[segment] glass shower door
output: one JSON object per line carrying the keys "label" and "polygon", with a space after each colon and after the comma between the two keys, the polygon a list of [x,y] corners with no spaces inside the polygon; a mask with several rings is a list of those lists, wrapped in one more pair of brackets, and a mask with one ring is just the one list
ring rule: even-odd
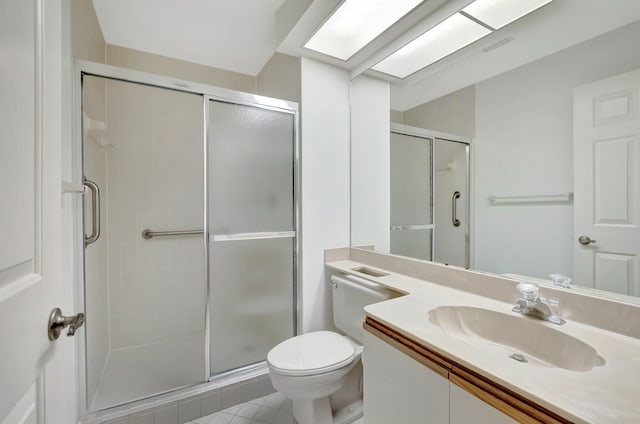
{"label": "glass shower door", "polygon": [[296,248],[294,188],[295,151],[294,114],[284,111],[210,100],[208,127],[208,205],[210,312],[210,373],[214,375],[266,360],[269,349],[295,334],[294,271]]}
{"label": "glass shower door", "polygon": [[390,142],[390,253],[432,261],[433,214],[432,175],[432,165],[433,139],[392,132]]}
{"label": "glass shower door", "polygon": [[433,261],[463,267],[469,267],[468,243],[469,177],[468,154],[469,146],[465,143],[436,138],[434,143],[434,165],[435,169],[434,186],[434,192],[436,201],[434,206],[435,212],[434,254]]}
{"label": "glass shower door", "polygon": [[[93,243],[86,242],[84,252],[85,281],[84,288],[86,320],[86,372],[85,381],[87,410],[97,411],[205,381],[205,309],[206,297],[204,223],[203,96],[96,76],[84,75],[82,99],[83,123],[83,174],[100,188],[100,213],[96,215],[90,194],[85,195],[85,232],[90,235],[98,224],[101,232]],[[163,234],[183,230],[201,230],[199,235]],[[144,237],[144,230],[149,230],[157,236]]]}

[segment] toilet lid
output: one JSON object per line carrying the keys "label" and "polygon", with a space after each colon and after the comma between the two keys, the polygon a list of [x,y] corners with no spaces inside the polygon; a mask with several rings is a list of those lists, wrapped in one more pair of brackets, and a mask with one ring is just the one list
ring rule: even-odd
{"label": "toilet lid", "polygon": [[297,336],[284,341],[273,348],[268,354],[267,361],[271,369],[280,374],[297,376],[321,374],[338,369],[350,363],[356,354],[353,344],[344,337],[336,333],[328,331],[318,331]]}

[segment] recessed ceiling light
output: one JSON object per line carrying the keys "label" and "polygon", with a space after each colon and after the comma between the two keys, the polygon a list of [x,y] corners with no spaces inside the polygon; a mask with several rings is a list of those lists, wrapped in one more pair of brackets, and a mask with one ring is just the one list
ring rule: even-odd
{"label": "recessed ceiling light", "polygon": [[554,0],[476,0],[462,10],[465,13],[495,29],[499,29],[533,11],[549,3]]}
{"label": "recessed ceiling light", "polygon": [[348,59],[413,9],[425,0],[346,0],[342,4],[309,40],[303,47],[344,60]]}
{"label": "recessed ceiling light", "polygon": [[456,13],[443,21],[392,54],[374,66],[374,70],[388,74],[398,78],[404,78],[421,69],[443,58],[489,34],[491,30],[458,13]]}

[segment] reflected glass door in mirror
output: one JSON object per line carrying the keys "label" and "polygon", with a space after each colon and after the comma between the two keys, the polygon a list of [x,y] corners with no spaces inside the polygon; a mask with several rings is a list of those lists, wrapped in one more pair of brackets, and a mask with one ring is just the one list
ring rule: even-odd
{"label": "reflected glass door in mirror", "polygon": [[437,137],[436,133],[403,126],[393,126],[390,139],[390,253],[422,259],[431,260],[468,268],[468,144]]}

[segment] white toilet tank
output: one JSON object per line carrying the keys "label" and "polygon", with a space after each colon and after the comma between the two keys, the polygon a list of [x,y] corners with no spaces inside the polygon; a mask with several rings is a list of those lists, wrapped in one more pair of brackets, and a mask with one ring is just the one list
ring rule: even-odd
{"label": "white toilet tank", "polygon": [[357,277],[349,275],[339,276],[332,276],[333,318],[335,326],[349,336],[362,343],[363,333],[362,325],[365,317],[364,308],[367,305],[400,296],[400,294],[379,284]]}

